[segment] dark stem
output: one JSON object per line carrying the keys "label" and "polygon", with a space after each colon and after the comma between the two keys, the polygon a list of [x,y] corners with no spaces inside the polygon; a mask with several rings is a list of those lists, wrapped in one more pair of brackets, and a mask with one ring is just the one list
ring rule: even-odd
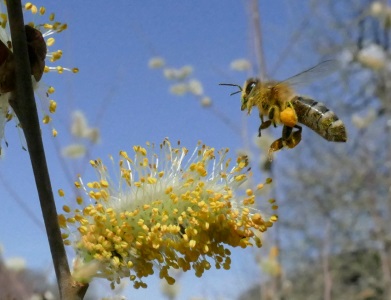
{"label": "dark stem", "polygon": [[58,222],[57,219],[57,213],[45,156],[32,84],[30,64],[28,54],[26,36],[24,25],[22,8],[20,0],[8,0],[7,5],[12,41],[15,64],[15,83],[16,88],[11,97],[10,103],[16,114],[22,126],[26,140],[38,192],[44,221],[60,293],[61,299],[82,299],[87,289],[87,285],[82,286],[74,282],[71,276]]}

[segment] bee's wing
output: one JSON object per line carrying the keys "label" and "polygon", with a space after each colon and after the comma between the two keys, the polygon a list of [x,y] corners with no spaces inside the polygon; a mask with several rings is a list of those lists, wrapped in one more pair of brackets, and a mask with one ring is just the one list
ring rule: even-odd
{"label": "bee's wing", "polygon": [[280,84],[286,84],[292,86],[298,86],[308,84],[315,80],[319,79],[328,75],[336,71],[339,67],[339,63],[335,60],[326,60],[314,66],[295,75],[279,83]]}

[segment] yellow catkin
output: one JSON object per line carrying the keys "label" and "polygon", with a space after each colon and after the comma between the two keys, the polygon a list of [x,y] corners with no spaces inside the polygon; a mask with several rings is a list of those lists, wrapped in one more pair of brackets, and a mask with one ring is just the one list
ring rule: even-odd
{"label": "yellow catkin", "polygon": [[[63,234],[64,244],[73,245],[81,259],[86,259],[98,262],[99,276],[108,278],[113,287],[125,276],[133,282],[135,288],[146,288],[143,278],[154,274],[154,265],[160,265],[159,277],[171,284],[176,280],[169,275],[169,269],[194,270],[196,276],[200,277],[213,266],[228,270],[231,265],[231,253],[226,247],[241,247],[262,246],[261,233],[272,227],[277,218],[276,214],[268,218],[256,210],[257,195],[256,191],[262,187],[258,186],[254,189],[246,189],[245,193],[236,191],[236,187],[250,176],[246,168],[249,161],[239,157],[233,169],[226,160],[218,157],[226,154],[227,150],[217,151],[200,144],[189,162],[182,160],[189,151],[184,148],[172,148],[167,139],[161,146],[162,157],[150,150],[153,144],[147,144],[147,148],[135,145],[132,160],[125,151],[120,151],[119,174],[119,182],[115,182],[109,175],[106,167],[100,159],[89,162],[99,175],[98,179],[85,183],[80,179],[75,184],[86,199],[84,202],[81,196],[76,197],[77,208],[63,205],[63,214],[58,217]],[[277,208],[276,201],[271,200],[268,207]]]}

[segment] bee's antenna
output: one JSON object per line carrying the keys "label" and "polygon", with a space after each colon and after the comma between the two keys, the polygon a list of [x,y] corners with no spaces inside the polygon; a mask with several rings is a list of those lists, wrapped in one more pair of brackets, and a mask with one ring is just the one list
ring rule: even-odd
{"label": "bee's antenna", "polygon": [[234,95],[238,93],[242,92],[242,88],[241,86],[236,84],[221,83],[218,85],[231,86],[238,87],[239,89],[239,91],[234,92],[230,94],[230,96]]}

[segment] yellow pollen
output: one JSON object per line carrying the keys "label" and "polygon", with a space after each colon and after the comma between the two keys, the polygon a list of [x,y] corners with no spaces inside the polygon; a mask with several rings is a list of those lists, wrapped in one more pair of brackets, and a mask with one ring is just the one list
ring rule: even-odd
{"label": "yellow pollen", "polygon": [[146,156],[147,152],[146,149],[140,146],[134,146],[133,149],[136,153],[140,153],[141,155]]}
{"label": "yellow pollen", "polygon": [[58,194],[60,197],[64,197],[65,194],[63,190],[61,189],[58,190]]}
{"label": "yellow pollen", "polygon": [[53,128],[52,131],[52,136],[55,137],[56,137],[58,133],[56,129]]}
{"label": "yellow pollen", "polygon": [[121,151],[120,150],[119,155],[126,159],[130,159],[129,158],[126,151]]}
{"label": "yellow pollen", "polygon": [[78,204],[80,205],[83,204],[83,198],[79,196],[76,198],[77,205]]}
{"label": "yellow pollen", "polygon": [[34,5],[30,2],[27,2],[25,5],[25,9],[28,10],[30,10],[33,6]]}
{"label": "yellow pollen", "polygon": [[108,188],[109,187],[109,183],[105,180],[101,180],[100,183],[101,186],[105,188]]}
{"label": "yellow pollen", "polygon": [[47,115],[46,114],[43,118],[43,123],[46,124],[50,123],[51,119],[51,117]]}
{"label": "yellow pollen", "polygon": [[243,181],[246,177],[246,175],[245,174],[241,174],[236,176],[235,175],[234,180],[238,182]]}
{"label": "yellow pollen", "polygon": [[34,5],[31,10],[32,13],[35,14],[38,12],[38,8]]}
{"label": "yellow pollen", "polygon": [[61,214],[59,215],[58,216],[58,221],[61,228],[66,228],[67,224],[66,226],[66,223],[67,222],[65,216]]}
{"label": "yellow pollen", "polygon": [[157,179],[152,177],[148,177],[147,180],[148,183],[151,184],[155,184],[157,181]]}
{"label": "yellow pollen", "polygon": [[50,94],[53,94],[55,91],[54,87],[49,87],[47,91],[49,95]]}
{"label": "yellow pollen", "polygon": [[7,14],[2,13],[0,14],[1,22],[1,27],[4,29],[6,26],[8,19],[8,18]]}
{"label": "yellow pollen", "polygon": [[88,231],[87,227],[83,226],[80,226],[78,229],[78,231],[82,234],[88,233],[86,232]]}
{"label": "yellow pollen", "polygon": [[51,62],[53,62],[60,59],[62,56],[63,52],[60,50],[55,51],[57,52],[52,52]]}
{"label": "yellow pollen", "polygon": [[93,160],[90,160],[89,163],[90,163],[92,167],[97,167],[97,161]]}
{"label": "yellow pollen", "polygon": [[55,112],[57,107],[57,103],[53,100],[50,100],[49,109],[50,113],[54,113]]}
{"label": "yellow pollen", "polygon": [[55,39],[53,38],[49,38],[48,40],[47,38],[46,44],[49,48],[51,46],[55,43]]}

